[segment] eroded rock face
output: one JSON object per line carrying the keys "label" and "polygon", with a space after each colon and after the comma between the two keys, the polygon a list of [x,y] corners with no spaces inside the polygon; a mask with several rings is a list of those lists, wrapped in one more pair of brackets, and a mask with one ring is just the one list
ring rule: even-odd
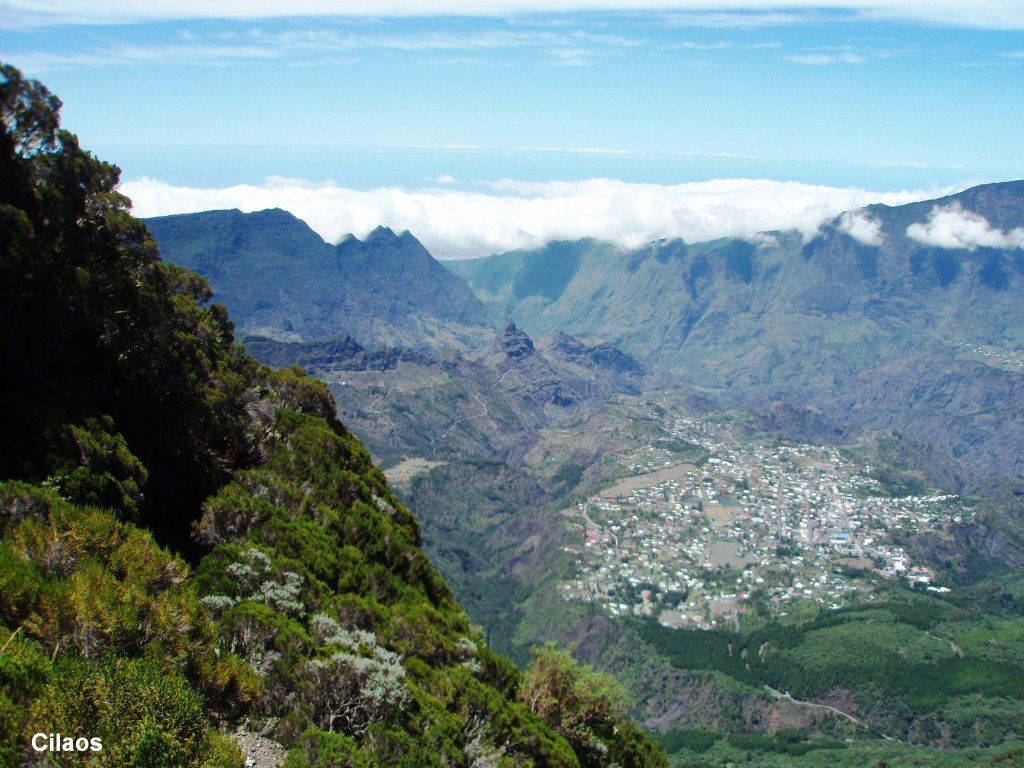
{"label": "eroded rock face", "polygon": [[496,336],[492,343],[495,349],[506,356],[510,360],[517,360],[532,355],[535,350],[533,342],[525,333],[518,329],[511,317],[507,322],[503,333]]}
{"label": "eroded rock face", "polygon": [[284,762],[287,751],[281,744],[259,733],[240,728],[233,733],[232,737],[243,752],[246,768],[277,768]]}
{"label": "eroded rock face", "polygon": [[644,368],[638,361],[610,343],[601,343],[594,345],[587,345],[576,338],[560,330],[555,336],[549,351],[570,361],[591,368],[602,368],[625,374],[643,374]]}
{"label": "eroded rock face", "polygon": [[366,349],[350,336],[345,335],[337,338],[311,342],[285,342],[258,336],[247,336],[243,342],[247,351],[259,360],[274,367],[285,367],[291,365],[298,365],[308,370],[324,373],[339,371],[391,371],[401,363],[427,364],[437,359],[430,353],[396,347],[387,347],[371,350]]}

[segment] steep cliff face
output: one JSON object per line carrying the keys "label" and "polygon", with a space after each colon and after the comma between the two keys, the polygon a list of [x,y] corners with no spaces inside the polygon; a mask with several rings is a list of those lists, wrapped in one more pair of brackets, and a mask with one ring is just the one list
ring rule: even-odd
{"label": "steep cliff face", "polygon": [[247,351],[262,362],[275,367],[297,365],[307,370],[329,373],[338,371],[393,370],[401,363],[418,364],[427,364],[436,359],[433,355],[396,347],[387,347],[374,350],[367,350],[349,335],[313,342],[282,342],[264,337],[250,336],[242,340]]}

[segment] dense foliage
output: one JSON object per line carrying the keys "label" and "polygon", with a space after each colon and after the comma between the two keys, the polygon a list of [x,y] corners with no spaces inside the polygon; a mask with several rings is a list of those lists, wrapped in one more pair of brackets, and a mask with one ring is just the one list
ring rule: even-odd
{"label": "dense foliage", "polygon": [[1024,737],[1024,652],[1024,616],[1017,614],[994,615],[982,605],[959,605],[905,593],[900,600],[830,612],[800,624],[770,623],[744,634],[720,631],[701,632],[670,630],[652,623],[637,623],[636,632],[678,669],[714,671],[759,688],[766,686],[799,700],[815,701],[841,690],[853,698],[850,708],[864,727],[863,733],[934,746],[989,746]]}
{"label": "dense foliage", "polygon": [[523,697],[530,709],[571,743],[583,767],[590,766],[657,764],[658,752],[636,727],[624,720],[628,699],[626,693],[613,678],[580,665],[568,654],[549,644],[534,651],[534,660],[524,685]]}
{"label": "dense foliage", "polygon": [[[663,755],[615,707],[590,723],[567,711],[564,718],[523,696],[520,670],[487,646],[421,551],[418,524],[393,495],[365,449],[336,418],[327,388],[294,369],[273,372],[247,357],[233,341],[231,324],[200,277],[161,262],[146,229],[128,214],[128,201],[117,192],[118,170],[82,150],[73,134],[59,129],[59,100],[6,65],[0,72],[0,179],[0,348],[4,361],[0,388],[0,764],[43,765],[52,759],[28,747],[32,733],[60,733],[102,738],[103,751],[62,754],[61,765],[241,767],[243,754],[226,733],[229,729],[260,730],[291,747],[287,766],[663,766]],[[566,666],[564,686],[587,688],[590,672]]]}

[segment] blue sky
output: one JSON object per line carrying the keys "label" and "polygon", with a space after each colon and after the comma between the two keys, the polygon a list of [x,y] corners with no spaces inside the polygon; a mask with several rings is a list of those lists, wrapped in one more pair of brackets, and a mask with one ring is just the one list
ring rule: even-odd
{"label": "blue sky", "polygon": [[303,0],[286,5],[269,2],[45,2],[0,0],[0,57],[46,83],[64,102],[64,124],[105,158],[122,165],[126,183],[146,178],[166,185],[164,207],[188,208],[167,190],[266,187],[268,176],[296,179],[295,187],[328,184],[351,191],[440,189],[481,195],[548,194],[551,189],[501,187],[500,180],[540,183],[597,179],[670,187],[722,179],[764,179],[846,189],[926,192],[1024,176],[1024,1],[844,0],[829,7],[758,0],[736,3],[537,0],[531,5],[423,0],[419,3]]}

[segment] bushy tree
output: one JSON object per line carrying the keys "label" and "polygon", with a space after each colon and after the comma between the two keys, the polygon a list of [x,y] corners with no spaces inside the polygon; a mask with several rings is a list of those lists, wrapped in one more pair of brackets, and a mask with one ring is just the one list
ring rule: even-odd
{"label": "bushy tree", "polygon": [[141,518],[167,543],[186,550],[189,545],[189,520],[181,516],[219,486],[232,468],[253,462],[259,453],[248,427],[247,401],[256,400],[255,376],[259,366],[233,344],[232,328],[222,307],[207,307],[211,289],[201,277],[162,262],[145,225],[130,215],[130,201],[117,190],[120,170],[82,149],[73,133],[60,129],[59,99],[9,65],[0,65],[0,275],[0,356],[6,361],[0,370],[0,476],[50,481],[67,497],[80,503],[98,503]]}
{"label": "bushy tree", "polygon": [[[521,696],[532,712],[569,741],[584,767],[637,766],[660,766],[666,764],[663,754],[626,721],[628,698],[621,686],[611,677],[576,662],[569,653],[559,650],[551,643],[534,650],[532,665],[527,673]],[[622,739],[621,735],[628,735],[630,739]]]}

